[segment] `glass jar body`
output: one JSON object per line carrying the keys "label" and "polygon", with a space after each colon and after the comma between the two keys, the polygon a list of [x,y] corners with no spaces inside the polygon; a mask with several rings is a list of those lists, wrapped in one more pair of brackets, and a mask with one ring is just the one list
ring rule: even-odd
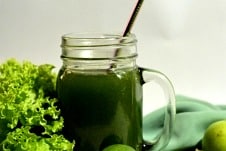
{"label": "glass jar body", "polygon": [[75,149],[82,151],[98,151],[112,144],[126,144],[135,148],[139,151],[141,150],[142,142],[142,90],[139,73],[137,68],[130,68],[111,71],[107,70],[92,70],[87,71],[63,68],[59,72],[57,89],[61,103],[62,114],[64,118],[65,122],[64,132],[65,136],[71,140],[75,139],[76,143]]}
{"label": "glass jar body", "polygon": [[[131,146],[137,151],[145,151],[149,150],[156,151],[162,150],[168,143],[172,133],[175,114],[175,96],[173,87],[170,81],[165,75],[158,71],[137,66],[136,63],[137,52],[136,47],[136,39],[134,35],[130,34],[124,37],[119,35],[111,34],[70,34],[62,37],[62,53],[61,57],[63,61],[63,65],[58,74],[57,83],[57,90],[61,112],[64,119],[64,125],[63,134],[70,140],[76,140],[75,151],[101,151],[107,146],[115,144],[125,144]],[[166,98],[164,114],[160,120],[163,127],[161,131],[157,134],[153,134],[148,140],[143,141],[142,131],[142,101],[143,95],[142,91],[143,85],[150,82],[157,83],[162,89]],[[153,124],[155,125],[159,123],[150,123],[150,128]]]}
{"label": "glass jar body", "polygon": [[84,151],[99,151],[112,144],[126,144],[132,146],[138,151],[140,151],[142,147],[142,90],[141,81],[138,69],[135,62],[136,58],[136,41],[134,38],[126,39],[108,35],[107,38],[83,39],[64,38],[62,44],[62,55],[63,65],[58,74],[57,85],[58,99],[59,97],[61,111],[64,118],[64,122],[65,126],[63,130],[64,135],[70,140],[75,140],[76,142],[75,150]]}

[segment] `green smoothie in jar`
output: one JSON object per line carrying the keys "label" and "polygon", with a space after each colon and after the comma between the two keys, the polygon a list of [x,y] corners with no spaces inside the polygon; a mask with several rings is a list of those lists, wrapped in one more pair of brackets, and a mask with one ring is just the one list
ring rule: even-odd
{"label": "green smoothie in jar", "polygon": [[134,37],[124,38],[118,35],[92,35],[86,38],[84,34],[78,35],[67,35],[63,37],[62,46],[62,55],[63,65],[59,72],[57,82],[57,89],[61,112],[64,118],[64,127],[63,132],[66,138],[76,141],[75,150],[82,151],[99,151],[112,144],[126,144],[131,146],[137,150],[141,150],[142,142],[142,101],[142,94],[141,81],[138,69],[135,64],[136,52],[135,40]]}
{"label": "green smoothie in jar", "polygon": [[[157,71],[136,66],[136,58],[137,56],[135,35],[131,34],[124,36],[113,34],[72,34],[62,36],[62,53],[61,57],[63,64],[58,74],[57,83],[57,90],[59,101],[59,105],[64,121],[63,135],[70,140],[76,140],[75,151],[101,151],[108,146],[116,144],[122,144],[130,146],[137,151],[148,150],[161,150],[169,141],[172,131],[173,120],[175,116],[175,99],[173,87],[167,77],[163,74]],[[164,121],[162,133],[158,134],[158,136],[154,136],[153,140],[143,141],[142,130],[142,85],[153,81],[160,85],[166,95],[166,101]]]}
{"label": "green smoothie in jar", "polygon": [[99,70],[82,71],[63,69],[62,68],[59,74],[57,87],[62,110],[62,114],[65,120],[64,134],[68,138],[76,141],[75,150],[84,151],[99,151],[108,146],[114,144],[126,144],[136,148],[141,148],[142,138],[142,133],[141,129],[142,125],[141,121],[142,117],[141,108],[142,91],[140,81],[137,70],[132,69],[125,69],[117,71],[97,71]]}

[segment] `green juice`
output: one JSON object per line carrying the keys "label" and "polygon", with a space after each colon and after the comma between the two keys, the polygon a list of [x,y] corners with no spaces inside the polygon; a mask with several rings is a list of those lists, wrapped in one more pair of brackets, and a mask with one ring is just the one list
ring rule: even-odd
{"label": "green juice", "polygon": [[131,146],[140,151],[142,146],[142,90],[141,81],[138,69],[131,68],[127,69],[119,69],[115,71],[109,70],[86,70],[64,69],[62,68],[59,73],[57,83],[57,88],[61,111],[65,121],[64,122],[65,126],[63,132],[66,138],[76,141],[75,151],[100,151],[107,146],[113,144],[126,144]]}

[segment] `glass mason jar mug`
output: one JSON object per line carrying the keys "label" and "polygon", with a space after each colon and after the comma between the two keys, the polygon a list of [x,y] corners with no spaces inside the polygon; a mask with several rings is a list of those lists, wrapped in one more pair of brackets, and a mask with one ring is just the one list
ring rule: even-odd
{"label": "glass mason jar mug", "polygon": [[[62,53],[61,57],[63,64],[58,74],[57,83],[57,89],[60,105],[65,126],[63,132],[66,138],[76,141],[75,151],[100,151],[109,145],[118,144],[125,144],[133,147],[136,151],[151,150],[160,150],[168,143],[172,129],[175,112],[175,99],[173,87],[167,77],[160,72],[136,66],[136,59],[137,55],[136,44],[137,40],[134,34],[130,34],[124,37],[116,34],[72,34],[62,36]],[[166,95],[166,104],[164,128],[160,136],[156,136],[156,140],[143,140],[142,129],[142,88],[145,83],[152,81],[158,83],[163,89]]]}

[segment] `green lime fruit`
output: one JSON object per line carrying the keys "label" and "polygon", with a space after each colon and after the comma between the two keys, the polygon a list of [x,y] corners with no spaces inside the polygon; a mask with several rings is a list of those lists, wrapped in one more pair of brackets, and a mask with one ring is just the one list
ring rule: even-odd
{"label": "green lime fruit", "polygon": [[103,151],[135,151],[135,149],[130,146],[122,144],[116,144],[109,146],[104,149]]}
{"label": "green lime fruit", "polygon": [[212,123],[206,130],[202,141],[202,143],[203,151],[226,151],[226,120],[223,120]]}

